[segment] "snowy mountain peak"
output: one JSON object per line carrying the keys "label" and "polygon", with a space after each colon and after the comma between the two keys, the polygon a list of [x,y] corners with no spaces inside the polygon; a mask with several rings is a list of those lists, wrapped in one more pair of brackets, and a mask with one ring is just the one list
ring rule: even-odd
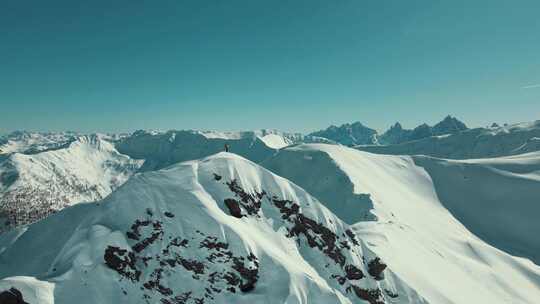
{"label": "snowy mountain peak", "polygon": [[[57,304],[71,303],[76,297],[79,304],[96,303],[103,299],[111,302],[150,303],[384,303],[427,303],[404,282],[352,232],[350,228],[301,188],[241,157],[223,152],[198,161],[180,163],[159,171],[137,175],[101,203],[75,206],[8,237],[13,238],[10,247],[0,253],[0,278],[22,272],[27,275],[25,284],[11,277],[1,282],[20,291],[22,298],[40,293],[44,284],[52,285],[55,291],[48,300]],[[40,245],[31,241],[38,239],[50,245],[41,249],[40,259],[28,263],[27,256]],[[80,225],[64,224],[58,219],[68,216]]]}
{"label": "snowy mountain peak", "polygon": [[456,118],[449,115],[448,115],[440,122],[433,126],[433,134],[436,135],[440,135],[454,133],[468,129],[466,125],[462,122]]}

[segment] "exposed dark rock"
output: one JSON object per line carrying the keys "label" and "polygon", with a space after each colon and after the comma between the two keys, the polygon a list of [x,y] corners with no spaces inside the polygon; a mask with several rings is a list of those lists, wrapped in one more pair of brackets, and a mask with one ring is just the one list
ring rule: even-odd
{"label": "exposed dark rock", "polygon": [[139,281],[141,271],[137,269],[136,264],[136,257],[134,253],[127,250],[112,246],[108,246],[105,251],[104,258],[106,265],[110,268],[114,270],[118,273],[123,277],[131,280],[132,281]]}
{"label": "exposed dark rock", "polygon": [[161,295],[166,296],[171,296],[173,293],[172,289],[169,288],[162,285],[161,282],[163,269],[161,268],[157,268],[150,275],[151,279],[143,284],[144,287],[149,290],[154,290],[158,291]]}
{"label": "exposed dark rock", "polygon": [[133,225],[132,223],[131,230],[126,233],[126,235],[130,238],[135,240],[139,240],[140,236],[141,236],[140,231],[139,231],[141,227],[148,226],[152,223],[151,222],[150,220],[146,220],[142,221],[138,219],[137,219]]}
{"label": "exposed dark rock", "polygon": [[364,276],[363,272],[355,266],[353,265],[346,265],[344,269],[346,274],[346,278],[350,280],[359,280],[363,278]]}
{"label": "exposed dark rock", "polygon": [[241,207],[245,209],[248,215],[257,215],[261,207],[261,201],[266,194],[265,190],[260,193],[251,194],[246,192],[240,187],[235,178],[229,182],[226,183],[229,188],[240,200]]}
{"label": "exposed dark rock", "polygon": [[359,244],[355,237],[355,235],[350,229],[346,229],[348,230],[345,230],[345,232],[347,235],[351,240],[355,246],[358,246]]}
{"label": "exposed dark rock", "polygon": [[230,244],[218,241],[216,237],[208,236],[200,243],[200,247],[198,248],[217,249],[217,250],[224,249],[228,249],[229,245]]}
{"label": "exposed dark rock", "polygon": [[[162,223],[159,221],[156,221],[152,222],[152,227],[153,231],[149,237],[145,238],[141,241],[136,244],[132,247],[135,252],[139,253],[151,244],[162,237],[163,236]],[[139,233],[137,228],[136,232]],[[132,233],[133,231],[133,226],[132,228]]]}
{"label": "exposed dark rock", "polygon": [[237,218],[241,218],[242,216],[241,209],[238,202],[234,199],[229,199],[225,199],[224,204],[225,202],[225,204],[229,210],[229,213],[233,216]]}
{"label": "exposed dark rock", "polygon": [[397,298],[399,295],[397,293],[393,293],[393,292],[387,289],[384,289],[385,292],[389,297],[393,298]]}
{"label": "exposed dark rock", "polygon": [[203,263],[196,260],[191,260],[180,257],[178,259],[181,265],[187,270],[192,272],[196,274],[203,274],[204,272],[205,266]]}
{"label": "exposed dark rock", "polygon": [[214,179],[217,181],[221,180],[222,178],[223,177],[215,173],[213,173]]}
{"label": "exposed dark rock", "polygon": [[24,301],[22,293],[18,290],[13,287],[8,290],[1,292],[0,293],[0,303],[3,304],[30,304]]}
{"label": "exposed dark rock", "polygon": [[349,293],[351,288],[357,296],[358,297],[369,302],[371,304],[385,304],[380,289],[363,289],[355,285],[352,285],[346,289]]}
{"label": "exposed dark rock", "polygon": [[258,273],[259,271],[258,266],[259,266],[257,257],[251,253],[248,257],[249,261],[254,263],[256,265],[253,268],[249,267],[249,268],[245,266],[243,261],[237,257],[233,257],[233,264],[232,268],[236,270],[245,281],[241,283],[239,287],[242,292],[248,292],[254,289],[255,285],[258,280]]}
{"label": "exposed dark rock", "polygon": [[303,235],[307,240],[309,247],[316,247],[324,253],[338,264],[343,266],[345,262],[345,257],[339,248],[336,244],[338,237],[335,233],[323,225],[305,216],[300,211],[299,205],[287,200],[281,200],[274,198],[272,200],[275,206],[279,208],[282,218],[287,220],[293,224],[293,227],[289,229],[289,237],[298,236]]}
{"label": "exposed dark rock", "polygon": [[167,212],[164,213],[165,216],[171,218],[175,217],[174,216],[174,214],[171,214],[173,213],[167,211]]}
{"label": "exposed dark rock", "polygon": [[384,279],[383,271],[386,269],[387,265],[381,262],[380,258],[376,257],[375,259],[371,260],[368,264],[368,271],[371,276],[377,280],[381,280]]}

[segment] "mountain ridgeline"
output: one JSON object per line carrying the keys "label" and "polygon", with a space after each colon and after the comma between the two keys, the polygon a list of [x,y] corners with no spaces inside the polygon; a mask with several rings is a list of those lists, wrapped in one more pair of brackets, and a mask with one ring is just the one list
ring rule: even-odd
{"label": "mountain ridgeline", "polygon": [[454,134],[468,129],[466,125],[455,117],[449,115],[441,121],[433,126],[430,126],[424,123],[413,129],[404,129],[398,121],[381,135],[377,131],[366,126],[359,122],[348,124],[344,124],[340,126],[331,126],[324,130],[316,131],[309,135],[326,138],[347,146],[368,145],[390,145],[413,141],[430,137],[448,134]]}

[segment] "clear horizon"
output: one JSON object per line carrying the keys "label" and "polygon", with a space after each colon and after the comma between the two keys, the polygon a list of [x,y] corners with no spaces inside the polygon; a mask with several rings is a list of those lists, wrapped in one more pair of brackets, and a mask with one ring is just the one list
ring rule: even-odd
{"label": "clear horizon", "polygon": [[540,119],[540,20],[537,16],[540,2],[527,0],[516,3],[505,1],[455,1],[444,3],[425,1],[392,1],[370,2],[348,1],[329,3],[325,1],[272,2],[258,1],[165,1],[157,5],[124,1],[80,3],[57,1],[8,2],[0,13],[0,24],[4,30],[0,42],[0,135],[16,130],[47,131],[75,130],[85,133],[115,133],[146,129],[254,130],[267,129],[306,133],[328,127],[358,121],[381,132],[398,121],[407,129],[425,122],[432,125],[450,114],[474,128],[494,123],[515,123]]}

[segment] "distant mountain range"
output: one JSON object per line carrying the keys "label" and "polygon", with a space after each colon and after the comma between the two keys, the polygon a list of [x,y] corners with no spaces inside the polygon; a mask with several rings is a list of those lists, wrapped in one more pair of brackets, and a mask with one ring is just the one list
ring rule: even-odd
{"label": "distant mountain range", "polygon": [[466,125],[455,117],[449,115],[441,121],[433,126],[430,126],[424,123],[413,129],[404,129],[398,121],[381,135],[377,131],[366,126],[359,122],[344,124],[340,126],[331,126],[324,130],[314,132],[308,135],[326,138],[341,144],[349,146],[364,145],[386,145],[399,144],[405,142],[412,141],[434,136],[457,133],[468,129]]}
{"label": "distant mountain range", "polygon": [[[353,146],[357,149],[379,154],[412,155],[427,155],[442,158],[458,159],[481,158],[515,155],[540,150],[540,121],[502,126],[495,125],[485,128],[468,129],[464,123],[453,117],[449,116],[433,126],[423,124],[413,129],[404,129],[398,122],[382,134],[358,122],[338,127],[334,126],[306,135],[269,130],[230,132],[183,130],[172,130],[164,132],[139,130],[130,134],[86,135],[75,132],[46,133],[17,131],[0,138],[0,231],[41,219],[67,206],[96,200],[105,197],[135,173],[158,170],[179,162],[198,159],[223,151],[225,144],[229,145],[232,152],[258,163],[264,163],[279,151],[289,146],[308,143],[338,144]],[[342,197],[341,202],[366,205],[366,197]],[[337,213],[346,221],[350,215]],[[324,184],[314,189],[325,189]]]}
{"label": "distant mountain range", "polygon": [[540,120],[538,121],[501,126],[495,125],[491,127],[468,129],[457,132],[427,137],[411,141],[407,141],[396,144],[384,145],[366,145],[356,146],[355,148],[373,153],[383,154],[404,155],[425,155],[442,158],[457,159],[486,158],[503,156],[516,155],[540,150]]}

